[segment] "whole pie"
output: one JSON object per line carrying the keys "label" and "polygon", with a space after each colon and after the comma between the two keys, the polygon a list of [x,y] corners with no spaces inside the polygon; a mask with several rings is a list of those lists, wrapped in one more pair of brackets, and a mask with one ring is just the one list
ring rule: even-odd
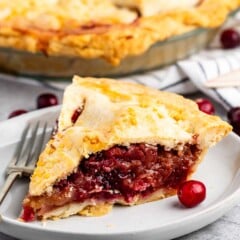
{"label": "whole pie", "polygon": [[103,58],[114,65],[118,65],[124,57],[135,55],[139,55],[146,51],[149,47],[155,43],[197,28],[213,28],[222,24],[230,12],[238,8],[240,4],[239,0],[138,0],[23,0],[16,0],[12,1],[6,0],[0,0],[0,46],[6,48],[11,48],[28,51],[33,53],[42,52],[47,55],[52,56],[75,56],[83,58]]}
{"label": "whole pie", "polygon": [[59,119],[57,132],[50,140],[40,157],[30,182],[29,191],[23,202],[23,210],[21,218],[26,221],[37,219],[51,219],[62,218],[77,214],[88,216],[96,216],[108,213],[114,204],[131,205],[140,204],[164,198],[176,194],[179,184],[189,179],[206,153],[209,147],[215,144],[231,131],[230,125],[216,116],[208,115],[200,111],[194,102],[172,93],[158,91],[141,85],[108,79],[82,78],[75,76],[71,85],[66,89],[62,108]]}

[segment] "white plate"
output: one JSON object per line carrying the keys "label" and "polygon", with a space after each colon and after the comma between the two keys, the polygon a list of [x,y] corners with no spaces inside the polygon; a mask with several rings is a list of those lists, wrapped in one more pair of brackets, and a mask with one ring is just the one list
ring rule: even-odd
{"label": "white plate", "polygon": [[[21,208],[21,202],[27,190],[27,181],[17,181],[14,185],[0,208],[1,216],[0,231],[13,236],[27,240],[64,240],[68,239],[75,240],[125,240],[129,239],[134,240],[171,239],[189,233],[202,227],[216,220],[236,204],[240,202],[240,174],[238,170],[240,166],[240,138],[232,133],[221,142],[210,150],[205,159],[194,176],[194,178],[202,181],[206,184],[207,190],[207,197],[205,201],[197,207],[190,209],[186,209],[180,206],[176,197],[132,207],[115,207],[111,213],[102,217],[83,217],[77,216],[66,219],[56,221],[36,222],[27,223],[19,222],[17,218]],[[17,141],[26,122],[33,121],[37,119],[48,119],[54,123],[59,112],[59,107],[55,107],[38,111],[13,119],[0,123],[0,133],[1,131],[0,146],[1,165],[0,174],[0,185],[2,185],[4,178],[4,170],[11,157],[16,141]]]}

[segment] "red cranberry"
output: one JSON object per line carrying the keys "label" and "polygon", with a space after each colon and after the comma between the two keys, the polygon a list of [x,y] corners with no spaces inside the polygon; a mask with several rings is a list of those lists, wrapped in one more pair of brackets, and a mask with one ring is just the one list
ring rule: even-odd
{"label": "red cranberry", "polygon": [[240,107],[236,107],[231,109],[230,110],[227,115],[229,120],[229,121],[234,123],[236,122],[240,122]]}
{"label": "red cranberry", "polygon": [[223,48],[228,49],[234,48],[240,45],[240,37],[239,33],[235,30],[231,28],[225,30],[221,33],[220,40]]}
{"label": "red cranberry", "polygon": [[21,115],[27,113],[27,111],[23,109],[18,109],[20,110],[16,110],[11,113],[10,114],[8,117],[8,119]]}
{"label": "red cranberry", "polygon": [[55,95],[51,93],[44,93],[46,94],[42,94],[38,96],[37,101],[37,107],[38,109],[48,107],[53,106],[58,104],[58,100],[56,96],[57,95]]}
{"label": "red cranberry", "polygon": [[196,99],[195,102],[196,102],[198,106],[201,111],[206,113],[207,114],[213,114],[215,113],[215,109],[213,105],[208,99],[200,98],[198,99]]}
{"label": "red cranberry", "polygon": [[235,122],[237,123],[231,123],[232,127],[233,127],[233,131],[238,135],[240,136],[240,122]]}
{"label": "red cranberry", "polygon": [[240,107],[237,107],[233,108],[229,111],[227,115],[230,123],[233,127],[233,131],[239,135],[240,135]]}
{"label": "red cranberry", "polygon": [[204,184],[202,182],[194,180],[190,180],[190,181],[183,182],[179,187],[177,192],[179,201],[186,207],[189,208],[193,207],[199,204],[205,199],[206,195],[206,188]]}

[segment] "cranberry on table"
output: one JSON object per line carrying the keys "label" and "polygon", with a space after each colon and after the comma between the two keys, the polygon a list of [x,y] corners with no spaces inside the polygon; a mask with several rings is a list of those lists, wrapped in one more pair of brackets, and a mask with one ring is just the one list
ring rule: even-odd
{"label": "cranberry on table", "polygon": [[58,100],[56,96],[57,95],[55,95],[51,93],[46,93],[39,95],[37,98],[37,107],[38,109],[52,106],[57,105],[58,105]]}
{"label": "cranberry on table", "polygon": [[194,207],[201,203],[206,197],[206,188],[204,184],[202,182],[194,180],[192,180],[184,182],[179,186],[177,194],[179,200],[185,207],[190,208]]}
{"label": "cranberry on table", "polygon": [[233,108],[229,111],[227,115],[230,123],[233,127],[233,131],[239,135],[240,135],[240,107],[237,107]]}
{"label": "cranberry on table", "polygon": [[240,122],[240,107],[236,107],[231,109],[230,110],[227,115],[230,122],[234,123],[236,122]]}
{"label": "cranberry on table", "polygon": [[20,110],[16,110],[10,113],[8,117],[8,119],[21,115],[26,113],[29,111],[22,109],[18,109]]}
{"label": "cranberry on table", "polygon": [[234,48],[240,45],[240,34],[235,30],[231,28],[224,30],[221,34],[220,38],[220,42],[221,42],[223,48],[228,49]]}
{"label": "cranberry on table", "polygon": [[198,98],[200,99],[196,99],[195,102],[197,103],[199,110],[202,110],[200,111],[207,113],[205,114],[210,114],[210,115],[215,113],[215,109],[212,103],[207,99],[203,98]]}

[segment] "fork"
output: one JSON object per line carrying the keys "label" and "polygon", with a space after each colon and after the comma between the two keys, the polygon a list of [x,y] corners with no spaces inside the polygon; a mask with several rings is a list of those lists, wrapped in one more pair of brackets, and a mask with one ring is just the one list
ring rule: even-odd
{"label": "fork", "polygon": [[3,186],[0,191],[0,204],[1,204],[14,182],[18,177],[29,176],[31,175],[35,167],[36,162],[42,150],[44,144],[47,131],[47,123],[44,123],[42,129],[40,122],[37,122],[32,128],[30,123],[25,128],[23,132],[20,140],[17,146],[14,154],[6,170],[7,177],[5,182]]}

